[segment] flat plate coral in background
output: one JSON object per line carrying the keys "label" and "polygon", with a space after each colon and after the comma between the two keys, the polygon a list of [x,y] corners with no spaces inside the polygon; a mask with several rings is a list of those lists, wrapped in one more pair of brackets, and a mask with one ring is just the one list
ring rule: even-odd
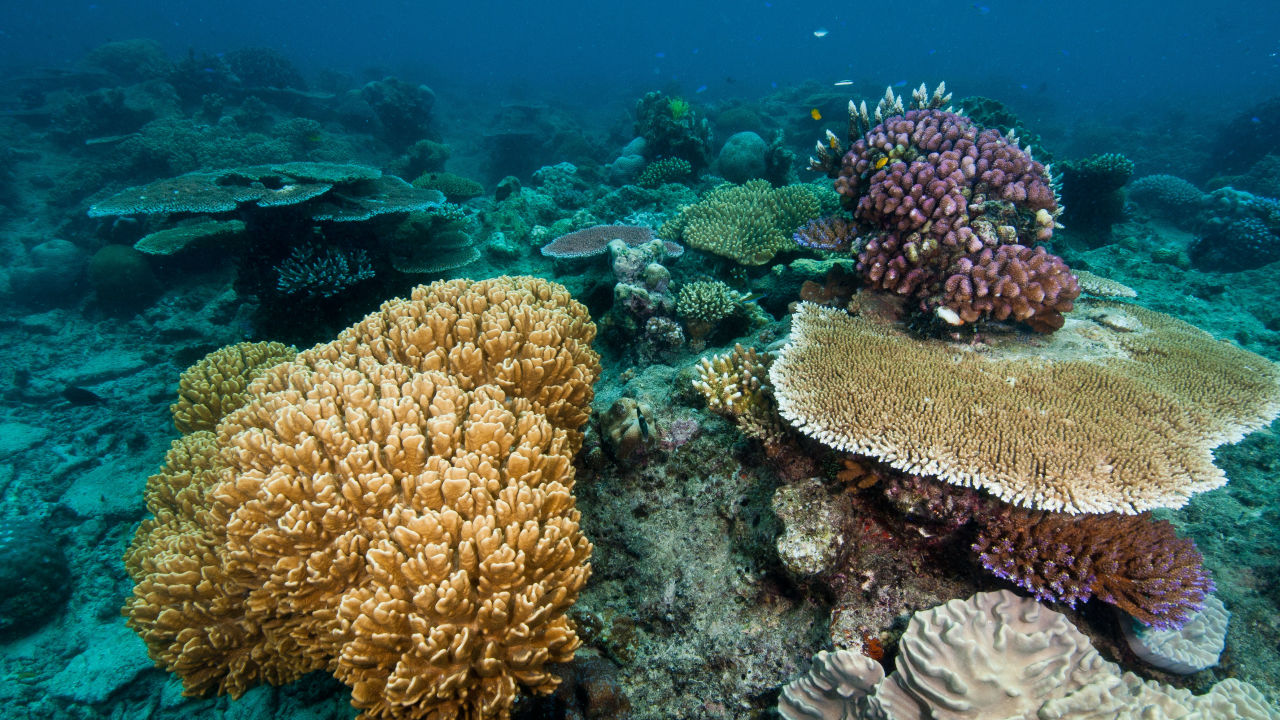
{"label": "flat plate coral in background", "polygon": [[1264,358],[1231,345],[1170,316],[1119,302],[1084,300],[1058,333],[1030,341],[1022,335],[986,335],[978,345],[912,337],[896,326],[804,303],[793,318],[792,337],[769,372],[781,414],[802,432],[834,448],[875,458],[903,471],[938,477],[952,484],[977,487],[1016,505],[1070,513],[1133,512],[1183,505],[1191,495],[1221,486],[1227,478],[1213,463],[1212,449],[1269,423],[1280,411],[1280,368]]}

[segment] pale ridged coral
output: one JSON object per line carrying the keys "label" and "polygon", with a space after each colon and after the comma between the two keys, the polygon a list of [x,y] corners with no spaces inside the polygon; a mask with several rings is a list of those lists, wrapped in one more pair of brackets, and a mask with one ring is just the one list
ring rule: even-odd
{"label": "pale ridged coral", "polygon": [[1254,686],[1232,678],[1221,681],[1201,696],[1129,673],[1103,658],[1065,616],[1006,591],[982,593],[914,614],[901,641],[895,671],[886,677],[882,665],[854,650],[818,654],[812,671],[784,688],[777,709],[786,719],[905,720],[919,718],[1032,720],[1149,719],[1277,720],[1280,716]]}
{"label": "pale ridged coral", "polygon": [[297,348],[274,342],[244,342],[221,348],[209,354],[182,373],[179,380],[178,399],[169,409],[179,432],[187,433],[199,430],[212,430],[226,414],[244,404],[249,384],[273,365],[292,359],[297,355]]}
{"label": "pale ridged coral", "polygon": [[753,180],[741,185],[724,184],[716,188],[696,204],[684,208],[659,230],[659,236],[672,240],[682,239],[692,247],[726,257],[745,265],[761,265],[770,261],[777,252],[795,247],[792,235],[798,227],[822,214],[819,202],[812,191],[801,185],[773,188],[765,180]]}
{"label": "pale ridged coral", "polygon": [[190,695],[215,689],[237,695],[256,682],[284,683],[310,670],[326,669],[352,687],[353,702],[367,718],[507,718],[519,686],[545,694],[559,683],[546,664],[570,660],[579,642],[566,613],[589,575],[590,542],[581,534],[574,497],[572,457],[580,445],[600,364],[590,345],[596,330],[586,310],[558,285],[534,278],[503,278],[473,283],[461,280],[418,287],[409,299],[393,300],[335,338],[270,371],[253,383],[246,402],[209,433],[192,433],[176,443],[166,467],[149,481],[148,501],[154,517],[144,522],[125,559],[136,585],[124,611],[158,663],[182,676]]}
{"label": "pale ridged coral", "polygon": [[1091,300],[1048,341],[1030,347],[1013,337],[990,336],[982,346],[913,338],[894,326],[805,303],[793,317],[791,341],[771,367],[770,375],[781,414],[800,431],[832,447],[881,460],[902,471],[937,477],[953,484],[980,488],[1012,504],[1057,511],[1135,513],[1157,507],[1179,507],[1193,494],[1221,486],[1227,478],[1213,463],[1212,449],[1265,425],[1280,413],[1280,367],[1166,315],[1120,303]]}
{"label": "pale ridged coral", "polygon": [[1120,623],[1128,646],[1136,655],[1155,667],[1178,674],[1191,674],[1217,665],[1225,646],[1230,613],[1216,596],[1210,595],[1204,599],[1203,607],[1181,627],[1164,629],[1145,626],[1133,620],[1121,619]]}

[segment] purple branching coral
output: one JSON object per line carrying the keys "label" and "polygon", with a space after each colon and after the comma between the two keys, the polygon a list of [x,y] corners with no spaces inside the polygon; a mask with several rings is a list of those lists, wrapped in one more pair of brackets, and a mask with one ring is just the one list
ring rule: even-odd
{"label": "purple branching coral", "polygon": [[1114,605],[1144,623],[1159,628],[1181,627],[1201,606],[1204,598],[1214,587],[1202,564],[1203,558],[1191,540],[1178,537],[1169,522],[1152,520],[1146,515],[1101,514],[1072,516],[1004,506],[1000,511],[981,519],[979,536],[973,547],[984,567],[997,576],[1009,580],[1044,601],[1063,602],[1071,606],[1092,596]]}
{"label": "purple branching coral", "polygon": [[[918,299],[922,308],[953,324],[972,323],[983,317],[1019,320],[1044,333],[1063,326],[1062,312],[1070,310],[1080,291],[1076,280],[1059,258],[1031,247],[1052,237],[1059,208],[1049,172],[1011,137],[979,126],[965,116],[937,107],[945,98],[937,93],[930,102],[923,88],[916,93],[920,108],[902,111],[900,102],[890,95],[877,112],[878,123],[872,125],[865,112],[851,114],[851,144],[837,163],[834,154],[819,146],[821,158],[810,166],[827,171],[855,220],[862,242],[843,241],[831,247],[855,247],[860,271],[870,286]],[[827,236],[802,231],[797,242],[828,250]],[[994,274],[990,278],[974,279],[972,270],[976,265]],[[1043,271],[1027,273],[1028,260]],[[840,149],[833,136],[828,137],[831,150]]]}

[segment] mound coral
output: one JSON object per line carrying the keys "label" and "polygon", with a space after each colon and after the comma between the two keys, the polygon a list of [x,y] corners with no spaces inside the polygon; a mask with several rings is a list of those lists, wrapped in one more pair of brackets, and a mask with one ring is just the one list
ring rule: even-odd
{"label": "mound coral", "polygon": [[579,449],[600,364],[590,345],[596,330],[587,313],[561,286],[538,279],[505,277],[479,282],[459,280],[415,288],[410,298],[394,300],[335,338],[275,367],[251,384],[244,405],[228,414],[213,431],[194,431],[175,442],[163,470],[148,480],[147,502],[154,516],[144,521],[124,560],[136,586],[123,611],[157,663],[182,677],[188,695],[216,690],[236,696],[257,682],[284,683],[312,670],[327,670],[349,685],[362,718],[507,718],[519,685],[546,694],[559,682],[546,665],[570,660],[579,642],[566,613],[588,577],[591,545],[580,531],[574,497],[572,455]]}
{"label": "mound coral", "polygon": [[698,203],[682,208],[679,213],[660,228],[659,236],[671,240],[682,239],[692,247],[729,258],[745,265],[761,265],[770,261],[777,252],[795,247],[791,236],[796,229],[821,213],[818,198],[807,187],[796,185],[773,189],[766,180],[753,180],[741,185],[724,184],[714,189]]}
{"label": "mound coral", "polygon": [[870,286],[919,299],[922,308],[953,324],[971,323],[981,318],[1015,319],[1046,333],[1057,329],[1079,292],[1075,279],[1059,258],[1030,246],[1051,239],[1059,209],[1049,172],[1009,135],[980,127],[963,115],[940,108],[950,99],[943,86],[930,96],[923,86],[915,93],[915,108],[908,110],[890,90],[875,112],[875,125],[864,104],[859,109],[850,104],[850,146],[838,162],[832,152],[841,146],[833,134],[818,149],[820,159],[811,160],[811,169],[827,171],[859,226],[863,242],[858,255],[859,269]]}
{"label": "mound coral", "polygon": [[1257,689],[1232,677],[1219,682],[1201,696],[1129,673],[1103,658],[1065,616],[1006,591],[977,594],[966,600],[955,600],[913,615],[901,640],[895,672],[886,677],[881,664],[857,651],[821,652],[810,672],[784,688],[777,709],[787,719],[895,720],[918,718],[1034,720],[1087,720],[1091,718],[1211,718],[1218,720],[1280,720]]}
{"label": "mound coral", "polygon": [[1179,507],[1193,494],[1221,486],[1227,478],[1213,463],[1212,449],[1267,424],[1280,413],[1280,367],[1166,315],[1116,302],[1089,300],[1064,329],[1034,346],[1019,342],[1016,334],[988,336],[983,346],[914,338],[893,324],[804,303],[792,319],[791,339],[769,370],[781,414],[800,431],[836,449],[878,459],[902,471],[936,477],[956,485],[977,487],[1011,504],[1070,513],[1135,513],[1157,507]]}

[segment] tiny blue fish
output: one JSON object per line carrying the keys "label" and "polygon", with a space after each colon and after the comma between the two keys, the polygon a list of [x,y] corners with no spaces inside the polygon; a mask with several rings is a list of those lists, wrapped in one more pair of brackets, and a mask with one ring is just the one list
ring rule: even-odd
{"label": "tiny blue fish", "polygon": [[701,85],[695,90],[695,94],[704,92],[708,89],[707,85],[703,84],[705,85]]}
{"label": "tiny blue fish", "polygon": [[655,57],[660,59],[665,58],[665,53],[663,52],[657,52],[656,54],[655,52]]}

